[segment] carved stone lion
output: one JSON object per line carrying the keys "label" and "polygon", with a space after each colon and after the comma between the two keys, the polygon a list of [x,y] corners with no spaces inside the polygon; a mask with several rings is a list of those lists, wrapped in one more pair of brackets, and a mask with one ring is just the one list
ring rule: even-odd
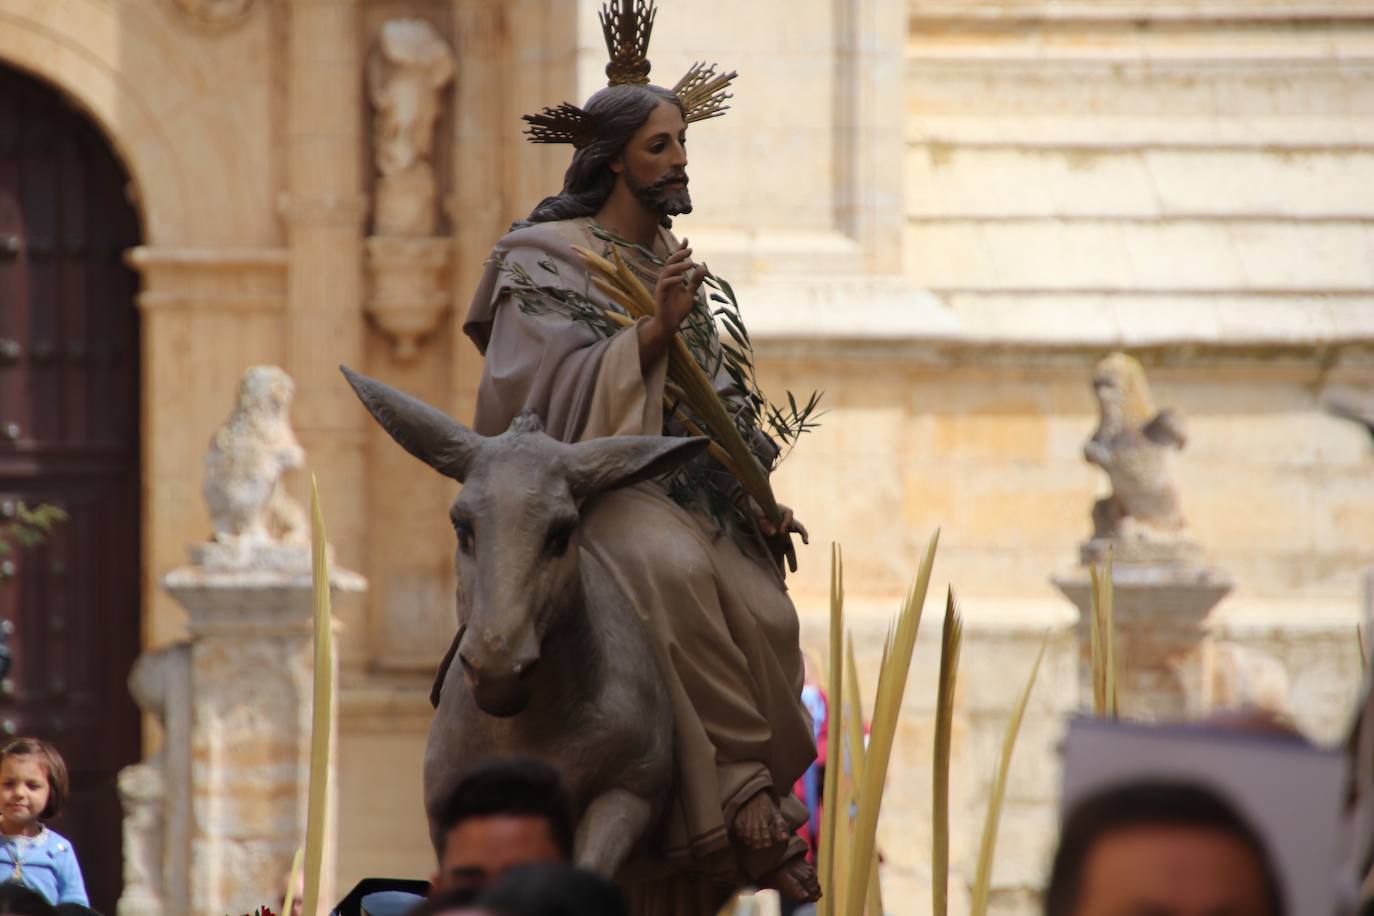
{"label": "carved stone lion", "polygon": [[1167,408],[1156,412],[1142,365],[1125,353],[1113,353],[1098,363],[1092,382],[1099,406],[1100,423],[1084,449],[1085,459],[1105,470],[1112,486],[1112,494],[1096,502],[1093,512],[1094,537],[1082,548],[1084,563],[1101,560],[1110,546],[1117,561],[1143,563],[1192,563],[1200,559],[1200,549],[1189,535],[1172,475],[1171,456],[1187,442],[1182,416],[1175,410]]}
{"label": "carved stone lion", "polygon": [[307,526],[304,510],[280,487],[283,474],[303,465],[304,453],[291,428],[288,415],[295,385],[285,371],[273,366],[255,366],[245,371],[240,383],[236,405],[227,421],[213,436],[205,461],[205,477],[202,491],[211,516],[214,542],[242,547],[306,542]]}

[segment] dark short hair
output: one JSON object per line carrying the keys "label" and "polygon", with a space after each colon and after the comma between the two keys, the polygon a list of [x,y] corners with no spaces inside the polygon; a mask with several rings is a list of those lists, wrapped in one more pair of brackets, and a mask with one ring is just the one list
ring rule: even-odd
{"label": "dark short hair", "polygon": [[1064,821],[1044,901],[1045,916],[1072,916],[1079,902],[1085,865],[1093,848],[1103,838],[1118,831],[1151,826],[1175,826],[1216,832],[1238,840],[1254,854],[1265,883],[1265,895],[1270,916],[1287,916],[1284,895],[1272,860],[1261,836],[1232,804],[1213,791],[1195,784],[1163,781],[1144,781],[1106,789],[1077,803]]}
{"label": "dark short hair", "polygon": [[547,763],[531,757],[501,757],[483,761],[466,772],[437,811],[436,822],[440,832],[438,853],[442,858],[449,833],[459,824],[470,819],[496,816],[537,817],[545,820],[552,838],[567,862],[572,860],[574,826],[570,799],[557,770]]}
{"label": "dark short hair", "polygon": [[477,905],[505,916],[628,916],[629,911],[622,895],[603,878],[590,872],[567,865],[540,863],[512,868],[478,896]]}
{"label": "dark short hair", "polygon": [[36,757],[44,769],[49,785],[49,795],[47,803],[39,816],[39,820],[46,820],[60,814],[65,807],[70,794],[70,785],[67,767],[60,753],[49,743],[35,737],[21,737],[10,740],[0,750],[0,764],[7,757]]}

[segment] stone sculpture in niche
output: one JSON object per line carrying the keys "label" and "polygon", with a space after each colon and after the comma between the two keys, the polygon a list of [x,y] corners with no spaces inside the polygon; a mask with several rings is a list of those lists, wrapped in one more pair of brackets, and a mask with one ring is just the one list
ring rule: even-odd
{"label": "stone sculpture in niche", "polygon": [[376,186],[374,228],[377,235],[416,238],[432,236],[436,228],[436,182],[433,165],[435,127],[441,111],[442,92],[455,76],[452,51],[431,23],[416,19],[395,19],[385,22],[367,63],[367,90],[375,115],[373,127],[374,160],[379,176]]}
{"label": "stone sculpture in niche", "polygon": [[289,423],[289,411],[295,385],[285,371],[273,366],[256,366],[244,371],[234,407],[228,419],[213,436],[205,460],[205,476],[202,490],[213,526],[213,543],[224,548],[215,555],[222,561],[231,561],[235,556],[247,563],[264,548],[287,547],[303,553],[308,531],[304,510],[282,489],[282,477],[289,471],[303,466],[304,453]]}
{"label": "stone sculpture in niche", "polygon": [[379,328],[394,340],[396,357],[403,361],[416,357],[421,339],[435,330],[450,304],[444,276],[450,259],[451,240],[434,236],[437,224],[437,188],[433,164],[436,128],[446,87],[454,77],[453,51],[430,23],[416,19],[393,19],[384,23],[367,63],[366,82],[374,112],[373,155],[378,176],[374,196],[374,232],[365,240],[371,287],[366,309]]}
{"label": "stone sculpture in niche", "polygon": [[1093,536],[1082,548],[1082,562],[1089,563],[1103,559],[1109,547],[1118,563],[1195,563],[1201,559],[1200,547],[1190,536],[1172,474],[1172,453],[1184,447],[1186,438],[1182,416],[1170,407],[1156,412],[1142,365],[1135,358],[1116,352],[1097,363],[1092,382],[1099,408],[1099,426],[1084,447],[1085,459],[1106,471],[1112,487],[1111,495],[1097,501],[1092,510]]}

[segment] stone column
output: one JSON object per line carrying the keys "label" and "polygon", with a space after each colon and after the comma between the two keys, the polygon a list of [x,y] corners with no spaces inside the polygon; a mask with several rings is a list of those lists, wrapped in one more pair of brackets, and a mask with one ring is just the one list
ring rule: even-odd
{"label": "stone column", "polygon": [[[338,371],[339,363],[361,366],[363,350],[363,224],[366,206],[363,191],[363,67],[358,0],[288,0],[286,190],[282,203],[290,256],[285,323],[286,367],[299,386],[294,411],[296,431],[311,460],[329,520],[331,538],[346,562],[363,556],[365,467],[363,413]],[[296,484],[301,493],[309,478]]]}
{"label": "stone column", "polygon": [[452,192],[446,202],[453,229],[453,267],[451,274],[455,319],[451,325],[454,365],[453,394],[449,403],[451,414],[466,422],[473,414],[482,360],[462,330],[462,320],[494,243],[506,232],[512,219],[507,190],[513,155],[510,147],[521,138],[519,120],[507,124],[504,100],[509,75],[507,17],[504,0],[452,0],[453,34],[456,57],[452,146]]}
{"label": "stone column", "polygon": [[[1150,566],[1122,564],[1114,569],[1115,654],[1117,666],[1117,689],[1122,715],[1137,719],[1161,720],[1180,719],[1208,712],[1214,666],[1210,657],[1212,645],[1209,613],[1234,587],[1229,577],[1217,569],[1163,564]],[[1054,578],[1054,584],[1079,608],[1078,626],[1080,693],[1085,705],[1091,706],[1091,591],[1088,571],[1081,569]]]}
{"label": "stone column", "polygon": [[[278,903],[284,873],[305,835],[313,700],[312,586],[308,569],[220,569],[196,563],[169,573],[163,584],[189,613],[191,690],[194,702],[189,741],[191,754],[189,887],[190,913],[196,916],[224,916]],[[358,575],[338,569],[331,576],[331,592],[337,599],[366,587]],[[333,903],[334,832],[327,834],[322,902]]]}
{"label": "stone column", "polygon": [[[283,477],[306,461],[289,421],[294,389],[291,378],[276,366],[255,366],[245,370],[227,420],[216,430],[205,458],[202,492],[213,529],[211,540],[191,546],[190,563],[165,576],[162,587],[187,611],[189,639],[170,648],[146,652],[135,665],[128,681],[134,700],[164,726],[164,747],[154,758],[121,771],[120,786],[125,809],[126,894],[119,904],[119,916],[224,916],[278,903],[286,870],[305,837],[313,723],[313,590],[308,523],[304,509],[282,489]],[[338,611],[340,597],[366,589],[359,575],[334,567],[330,583]],[[321,904],[333,902],[334,832],[327,827]]]}
{"label": "stone column", "polygon": [[1113,557],[1115,659],[1120,713],[1131,718],[1170,719],[1207,713],[1216,695],[1214,648],[1210,635],[1209,614],[1234,586],[1229,574],[1204,564],[1204,553],[1187,522],[1173,474],[1173,455],[1187,443],[1185,416],[1175,408],[1156,409],[1143,366],[1133,357],[1118,351],[1097,362],[1091,382],[1099,409],[1098,427],[1084,445],[1084,460],[1103,469],[1113,490],[1092,506],[1093,535],[1080,547],[1080,566],[1069,574],[1053,577],[1054,584],[1079,608],[1080,667],[1085,703],[1091,701],[1092,607],[1089,567]]}
{"label": "stone column", "polygon": [[838,229],[859,243],[866,272],[890,274],[902,271],[902,245],[907,216],[903,188],[905,146],[904,119],[896,114],[905,106],[906,72],[907,4],[901,0],[854,0],[835,4],[836,26],[834,117],[835,212]]}

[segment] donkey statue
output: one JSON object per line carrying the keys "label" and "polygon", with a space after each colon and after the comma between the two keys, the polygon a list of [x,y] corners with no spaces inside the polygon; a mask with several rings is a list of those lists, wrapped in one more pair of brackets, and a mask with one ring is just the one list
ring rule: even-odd
{"label": "donkey statue", "polygon": [[437,846],[435,811],[467,766],[491,755],[517,753],[542,758],[560,769],[580,815],[574,841],[576,863],[611,879],[662,812],[672,777],[672,709],[643,624],[599,563],[578,549],[579,504],[599,493],[653,479],[706,450],[707,440],[640,436],[599,439],[570,445],[548,437],[533,412],[517,416],[506,433],[492,438],[480,436],[438,410],[391,387],[343,368],[344,374],[367,409],[397,443],[438,472],[465,484],[448,510],[456,533],[461,618],[457,650],[448,661],[425,754],[424,791],[432,838]]}

